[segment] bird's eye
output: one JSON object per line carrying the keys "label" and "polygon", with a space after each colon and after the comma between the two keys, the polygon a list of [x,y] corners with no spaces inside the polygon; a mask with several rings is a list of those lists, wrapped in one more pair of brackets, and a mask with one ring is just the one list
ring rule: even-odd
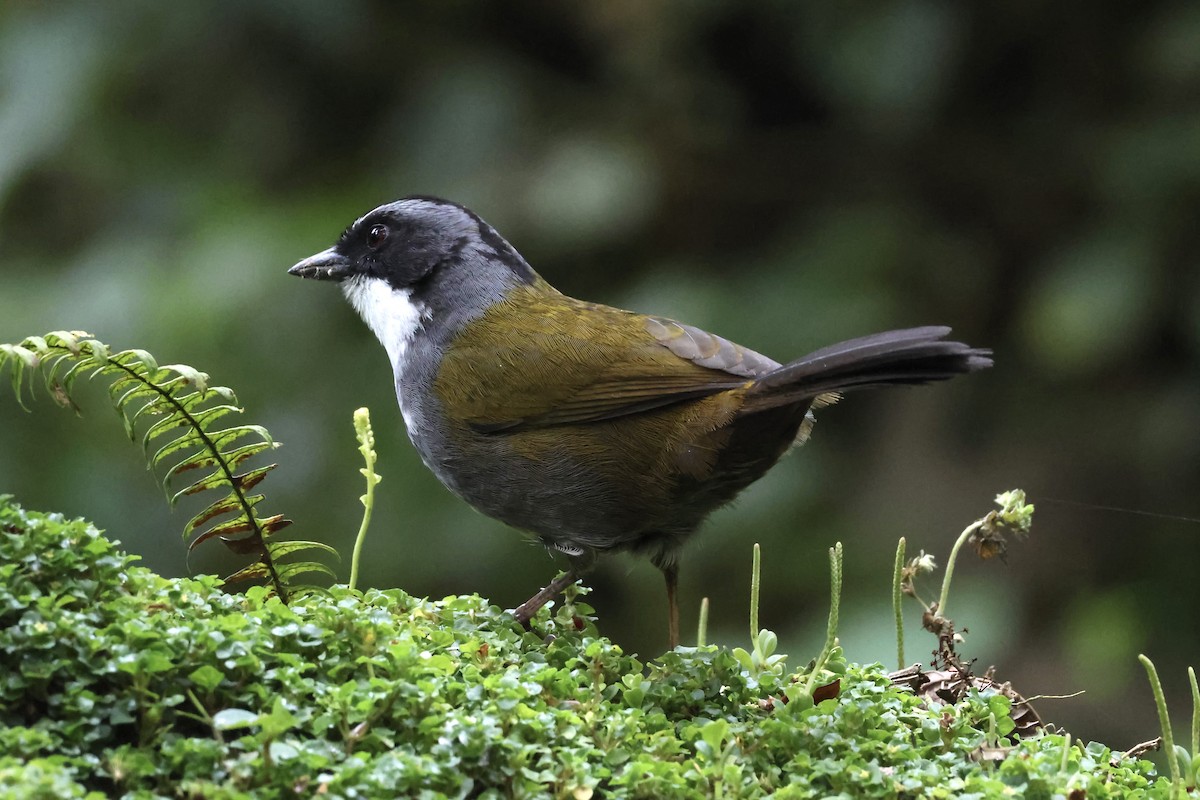
{"label": "bird's eye", "polygon": [[373,250],[379,249],[388,237],[389,231],[385,225],[377,224],[369,230],[366,240],[369,248]]}

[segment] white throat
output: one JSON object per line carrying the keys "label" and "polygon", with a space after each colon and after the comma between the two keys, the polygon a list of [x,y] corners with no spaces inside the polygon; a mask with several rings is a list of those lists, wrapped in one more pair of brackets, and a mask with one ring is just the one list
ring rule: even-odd
{"label": "white throat", "polygon": [[424,322],[425,305],[412,301],[411,290],[391,288],[384,279],[355,277],[342,282],[343,292],[351,304],[360,315],[387,351],[397,378],[402,374],[406,361],[406,351]]}

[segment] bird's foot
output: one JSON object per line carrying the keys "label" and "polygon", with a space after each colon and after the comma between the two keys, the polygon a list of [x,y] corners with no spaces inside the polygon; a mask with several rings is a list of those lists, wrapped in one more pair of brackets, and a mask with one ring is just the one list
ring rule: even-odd
{"label": "bird's foot", "polygon": [[579,580],[574,571],[568,571],[555,578],[552,582],[514,610],[513,615],[517,622],[528,630],[530,629],[530,621],[542,607],[569,586]]}

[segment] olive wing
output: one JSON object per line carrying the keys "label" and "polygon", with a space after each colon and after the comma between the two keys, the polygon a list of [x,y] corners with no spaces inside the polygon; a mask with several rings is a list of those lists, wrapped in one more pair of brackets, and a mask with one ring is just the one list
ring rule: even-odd
{"label": "olive wing", "polygon": [[436,387],[447,408],[455,409],[454,416],[480,433],[512,432],[561,425],[580,425],[636,414],[746,386],[752,379],[779,366],[777,362],[692,326],[557,296],[500,303],[465,328],[443,360]]}

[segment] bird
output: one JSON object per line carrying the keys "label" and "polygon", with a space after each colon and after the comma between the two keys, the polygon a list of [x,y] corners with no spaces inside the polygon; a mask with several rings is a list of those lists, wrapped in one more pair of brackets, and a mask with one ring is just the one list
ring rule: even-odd
{"label": "bird", "polygon": [[409,196],[377,207],[348,225],[334,245],[294,264],[290,275],[336,283],[382,345],[391,361],[398,406],[412,444],[424,463],[446,488],[482,513],[523,532],[566,557],[569,567],[512,612],[526,628],[539,609],[586,573],[601,555],[623,551],[646,556],[662,572],[666,586],[669,648],[679,644],[678,582],[680,550],[711,512],[732,500],[811,433],[814,411],[859,388],[938,381],[992,366],[991,351],[947,339],[950,327],[928,326],[887,331],[833,344],[785,364],[683,322],[576,299],[556,290],[488,223],[462,204],[427,196]]}

